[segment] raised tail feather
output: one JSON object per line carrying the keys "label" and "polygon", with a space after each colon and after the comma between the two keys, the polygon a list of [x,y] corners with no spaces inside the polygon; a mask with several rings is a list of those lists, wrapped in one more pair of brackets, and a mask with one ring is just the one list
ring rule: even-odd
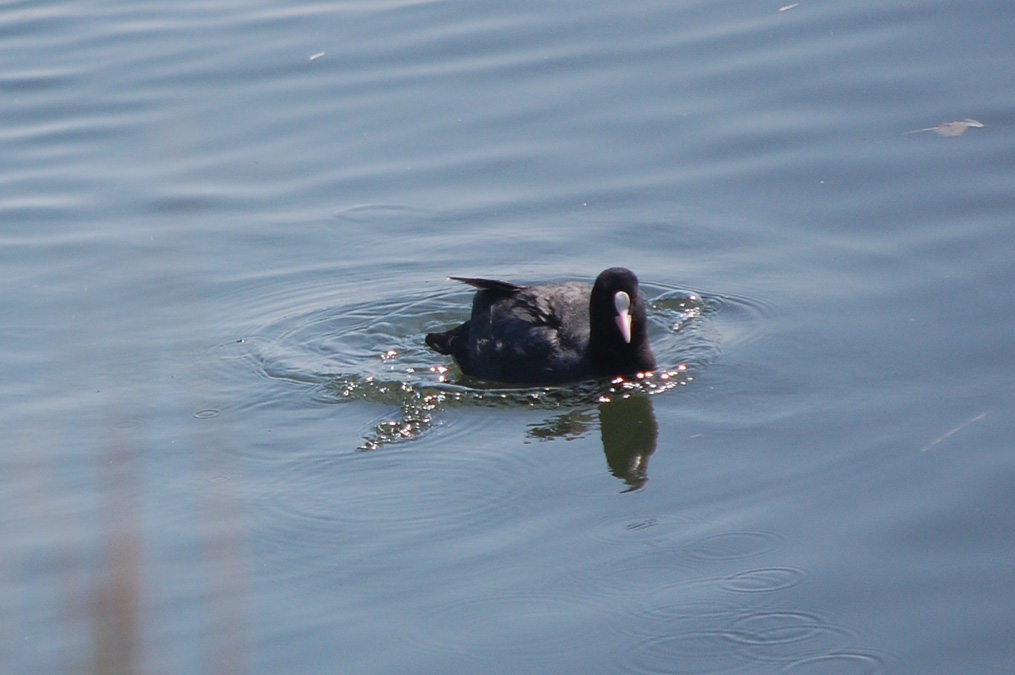
{"label": "raised tail feather", "polygon": [[512,294],[522,289],[523,287],[508,282],[479,278],[471,278],[450,276],[449,279],[465,283],[470,285],[478,289],[498,292],[508,294]]}

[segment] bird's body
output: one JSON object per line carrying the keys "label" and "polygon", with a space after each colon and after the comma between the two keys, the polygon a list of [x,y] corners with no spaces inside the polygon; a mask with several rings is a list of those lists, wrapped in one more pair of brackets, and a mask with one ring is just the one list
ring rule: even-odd
{"label": "bird's body", "polygon": [[523,286],[487,279],[452,277],[477,288],[470,320],[446,332],[427,334],[426,343],[434,350],[454,357],[464,373],[475,377],[509,383],[539,384],[565,382],[595,377],[631,374],[654,369],[655,361],[648,343],[646,312],[635,275],[624,268],[611,268],[600,274],[595,285],[582,282],[569,282],[532,286]]}

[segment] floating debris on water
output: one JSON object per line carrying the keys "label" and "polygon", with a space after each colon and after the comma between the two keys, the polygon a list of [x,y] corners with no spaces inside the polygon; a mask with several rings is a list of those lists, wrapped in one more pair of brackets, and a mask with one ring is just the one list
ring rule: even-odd
{"label": "floating debris on water", "polygon": [[923,132],[932,131],[942,136],[957,136],[961,135],[969,128],[982,128],[986,126],[982,123],[974,119],[966,118],[963,120],[943,123],[934,127],[913,130],[904,133],[909,134]]}

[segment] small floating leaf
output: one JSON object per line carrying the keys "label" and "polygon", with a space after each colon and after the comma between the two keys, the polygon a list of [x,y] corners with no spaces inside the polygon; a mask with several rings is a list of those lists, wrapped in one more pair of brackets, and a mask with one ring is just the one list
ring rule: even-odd
{"label": "small floating leaf", "polygon": [[966,118],[963,120],[943,123],[934,127],[914,130],[904,133],[915,133],[928,131],[932,131],[942,136],[958,136],[964,133],[967,129],[973,127],[982,129],[985,125],[977,120]]}

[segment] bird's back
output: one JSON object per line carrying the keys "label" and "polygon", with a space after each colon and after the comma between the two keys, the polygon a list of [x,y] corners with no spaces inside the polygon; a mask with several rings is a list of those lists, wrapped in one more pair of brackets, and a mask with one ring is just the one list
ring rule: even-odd
{"label": "bird's back", "polygon": [[589,334],[588,301],[591,285],[579,282],[527,287],[483,287],[474,299],[471,318],[467,324],[468,337],[462,341],[465,359],[458,358],[465,371],[474,376],[508,382],[548,382],[578,378],[587,373],[586,350]]}

